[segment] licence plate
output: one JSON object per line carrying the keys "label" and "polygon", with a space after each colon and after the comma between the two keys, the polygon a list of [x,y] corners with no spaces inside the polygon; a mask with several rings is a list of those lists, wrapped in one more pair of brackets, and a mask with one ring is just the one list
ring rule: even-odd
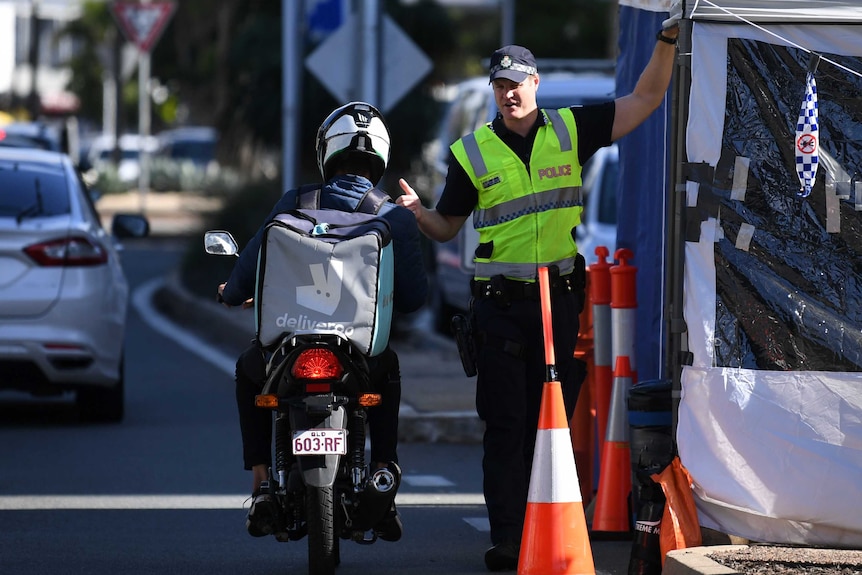
{"label": "licence plate", "polygon": [[319,429],[314,429],[304,430],[295,432],[293,438],[293,451],[294,455],[320,455],[337,454],[344,455],[347,451],[346,439],[347,435],[346,430],[342,429]]}

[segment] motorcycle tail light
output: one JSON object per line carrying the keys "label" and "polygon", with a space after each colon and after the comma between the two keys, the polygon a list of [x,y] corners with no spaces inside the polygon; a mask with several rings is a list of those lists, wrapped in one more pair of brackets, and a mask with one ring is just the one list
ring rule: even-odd
{"label": "motorcycle tail light", "polygon": [[268,408],[273,408],[273,409],[278,407],[278,396],[271,394],[265,395],[257,395],[255,398],[255,404],[257,407]]}
{"label": "motorcycle tail light", "polygon": [[291,375],[298,380],[330,380],[339,379],[343,372],[343,368],[335,353],[329,349],[321,348],[310,348],[301,352],[294,363],[291,369]]}

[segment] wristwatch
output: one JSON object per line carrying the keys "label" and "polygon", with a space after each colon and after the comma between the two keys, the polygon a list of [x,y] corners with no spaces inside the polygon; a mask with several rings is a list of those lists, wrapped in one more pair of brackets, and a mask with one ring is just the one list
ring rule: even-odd
{"label": "wristwatch", "polygon": [[662,34],[663,30],[659,30],[656,36],[656,40],[664,42],[668,44],[675,45],[677,44],[677,38],[671,38]]}

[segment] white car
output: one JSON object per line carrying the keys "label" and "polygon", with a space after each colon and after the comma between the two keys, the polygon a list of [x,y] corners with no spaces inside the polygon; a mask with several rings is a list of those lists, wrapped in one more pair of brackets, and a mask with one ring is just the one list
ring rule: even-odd
{"label": "white car", "polygon": [[[116,167],[119,180],[125,183],[136,183],[140,173],[140,159],[143,150],[153,156],[158,148],[158,139],[154,136],[143,137],[137,134],[122,134],[119,139],[120,159]],[[91,167],[98,171],[113,162],[113,155],[115,147],[115,137],[103,134],[95,138],[90,146],[88,154],[88,162]]]}
{"label": "white car", "polygon": [[583,255],[588,266],[597,262],[595,247],[605,246],[610,254],[606,261],[612,263],[616,249],[617,231],[617,203],[619,179],[619,155],[617,143],[610,146],[599,148],[584,166],[582,189],[584,193],[584,210],[581,223],[576,229],[576,240],[579,252]]}
{"label": "white car", "polygon": [[124,385],[123,362],[128,293],[129,289],[120,261],[115,239],[123,237],[144,237],[150,229],[147,220],[139,215],[116,215],[110,234],[103,228],[87,187],[67,155],[38,149],[0,147],[0,389],[9,389],[37,395],[54,395],[74,391],[83,420],[120,421],[124,413]]}
{"label": "white car", "polygon": [[210,164],[216,162],[216,149],[218,141],[218,133],[214,128],[203,126],[187,126],[162,131],[157,136],[158,143],[155,156],[169,159],[178,162],[188,163],[199,169],[207,169]]}
{"label": "white car", "polygon": [[[440,333],[450,333],[450,321],[453,314],[466,312],[471,297],[469,283],[474,268],[473,257],[480,236],[472,226],[472,218],[468,217],[457,236],[448,242],[434,244],[435,266],[429,294],[433,325]],[[497,108],[487,75],[460,82],[454,89],[437,138],[424,151],[425,163],[431,166],[429,184],[434,189],[431,206],[436,205],[445,183],[449,145],[457,139],[473,131],[496,116]],[[616,241],[616,169],[604,176],[606,167],[616,168],[616,163],[605,162],[602,154],[602,160],[597,163],[593,157],[584,168],[585,210],[578,231],[579,250],[583,253],[588,264],[595,260],[592,250],[598,242],[607,242],[611,236]],[[536,97],[540,108],[557,108],[606,102],[615,99],[615,79],[609,67],[590,70],[541,72],[551,67],[540,60],[538,66],[542,80]],[[590,178],[590,164],[596,164],[602,173]],[[591,181],[601,183],[597,192]],[[613,212],[606,212],[605,206],[614,206]],[[615,153],[606,159],[616,158]]]}

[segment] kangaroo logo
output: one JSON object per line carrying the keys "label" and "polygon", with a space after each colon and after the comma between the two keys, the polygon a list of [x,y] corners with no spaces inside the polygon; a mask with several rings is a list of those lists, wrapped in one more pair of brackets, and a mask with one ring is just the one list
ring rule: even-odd
{"label": "kangaroo logo", "polygon": [[296,287],[297,303],[302,306],[326,315],[331,316],[337,308],[341,299],[343,268],[343,262],[337,261],[330,261],[329,272],[325,273],[324,264],[313,264],[309,266],[313,283],[312,285],[300,286]]}

